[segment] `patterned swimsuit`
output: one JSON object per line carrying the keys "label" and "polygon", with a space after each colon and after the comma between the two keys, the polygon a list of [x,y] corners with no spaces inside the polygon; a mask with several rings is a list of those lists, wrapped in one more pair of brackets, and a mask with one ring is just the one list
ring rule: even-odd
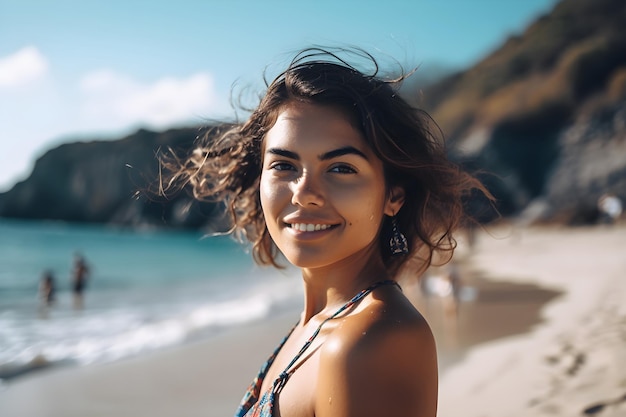
{"label": "patterned swimsuit", "polygon": [[234,417],[273,417],[275,399],[295,370],[292,367],[312,343],[315,338],[319,333],[323,325],[328,321],[336,317],[344,311],[354,305],[376,288],[383,285],[398,285],[394,280],[387,280],[378,282],[363,290],[341,307],[331,316],[326,319],[322,322],[300,350],[274,382],[271,388],[267,391],[259,398],[262,384],[268,371],[277,355],[293,331],[294,327],[281,342],[269,358],[263,365],[258,374],[251,384],[246,392]]}

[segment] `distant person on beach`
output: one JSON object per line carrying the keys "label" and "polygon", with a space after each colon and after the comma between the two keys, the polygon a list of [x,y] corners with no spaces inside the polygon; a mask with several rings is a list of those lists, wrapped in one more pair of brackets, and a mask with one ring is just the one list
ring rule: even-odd
{"label": "distant person on beach", "polygon": [[610,193],[606,193],[601,196],[598,201],[598,208],[600,215],[600,219],[602,223],[607,224],[615,224],[619,219],[622,213],[623,208],[621,199],[615,195]]}
{"label": "distant person on beach", "polygon": [[[455,247],[452,232],[464,217],[462,195],[475,188],[487,193],[482,184],[448,160],[439,129],[425,112],[413,108],[396,93],[401,78],[391,80],[380,77],[375,59],[362,51],[330,51],[314,48],[300,52],[284,72],[274,79],[248,120],[206,137],[185,161],[175,157],[162,163],[173,172],[165,184],[191,184],[196,197],[224,201],[231,218],[232,232],[251,241],[254,258],[259,264],[280,266],[280,255],[301,270],[305,305],[298,321],[266,362],[242,400],[235,416],[330,417],[407,416],[436,417],[438,374],[435,344],[428,324],[403,293],[397,282],[401,272],[421,273],[431,264],[434,253],[444,253],[449,260]],[[364,59],[374,70],[365,74],[347,63],[351,58]]]}
{"label": "distant person on beach", "polygon": [[459,267],[453,262],[449,262],[447,265],[431,268],[423,275],[420,281],[420,288],[423,296],[427,299],[435,297],[441,302],[444,315],[446,319],[454,322],[458,319],[459,309],[463,287]]}
{"label": "distant person on beach", "polygon": [[44,306],[48,307],[53,305],[55,301],[55,280],[52,271],[46,270],[44,272],[40,282],[39,289],[39,296]]}
{"label": "distant person on beach", "polygon": [[74,256],[74,261],[71,275],[72,277],[72,287],[74,303],[74,306],[77,310],[83,308],[84,304],[84,292],[89,274],[89,268],[84,258],[81,254],[77,253]]}

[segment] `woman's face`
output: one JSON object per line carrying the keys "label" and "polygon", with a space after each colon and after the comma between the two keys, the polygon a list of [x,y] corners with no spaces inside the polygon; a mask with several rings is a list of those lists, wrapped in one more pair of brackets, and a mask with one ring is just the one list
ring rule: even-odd
{"label": "woman's face", "polygon": [[269,232],[277,246],[291,263],[302,268],[324,267],[357,256],[372,256],[371,248],[377,249],[377,238],[384,214],[393,215],[403,203],[387,199],[382,163],[371,150],[358,130],[354,128],[344,113],[333,107],[292,102],[280,111],[276,122],[265,136],[263,163],[260,185],[261,204]]}

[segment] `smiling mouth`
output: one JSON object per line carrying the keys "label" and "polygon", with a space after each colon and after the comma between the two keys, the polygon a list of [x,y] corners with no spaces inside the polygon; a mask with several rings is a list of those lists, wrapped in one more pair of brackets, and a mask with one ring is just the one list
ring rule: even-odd
{"label": "smiling mouth", "polygon": [[325,224],[313,224],[297,223],[289,224],[289,225],[292,229],[297,230],[303,232],[309,232],[326,230],[332,227],[334,227],[333,225]]}

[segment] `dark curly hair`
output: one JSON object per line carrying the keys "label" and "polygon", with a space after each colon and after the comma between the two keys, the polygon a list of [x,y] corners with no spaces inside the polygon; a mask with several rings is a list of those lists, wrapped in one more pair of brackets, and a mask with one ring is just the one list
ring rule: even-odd
{"label": "dark curly hair", "polygon": [[414,108],[398,95],[397,88],[405,76],[389,79],[379,78],[379,68],[375,59],[365,52],[357,51],[358,56],[367,58],[374,66],[370,74],[365,74],[343,60],[340,53],[319,48],[309,48],[298,53],[287,68],[270,83],[258,106],[244,123],[226,126],[220,131],[210,132],[188,158],[171,160],[164,164],[173,172],[165,185],[191,185],[195,198],[224,201],[229,213],[233,232],[240,238],[246,238],[252,243],[254,260],[261,264],[277,266],[278,250],[268,232],[261,207],[259,193],[264,137],[274,124],[280,111],[294,101],[340,107],[360,131],[365,140],[383,164],[387,190],[397,185],[405,190],[405,203],[396,215],[397,225],[409,242],[410,252],[404,256],[392,256],[389,249],[391,223],[389,218],[385,218],[379,238],[380,251],[387,269],[394,274],[409,259],[419,257],[422,270],[431,265],[434,253],[441,252],[449,260],[457,244],[452,234],[464,218],[463,198],[474,188],[493,198],[479,181],[448,159],[442,132],[425,111]]}

